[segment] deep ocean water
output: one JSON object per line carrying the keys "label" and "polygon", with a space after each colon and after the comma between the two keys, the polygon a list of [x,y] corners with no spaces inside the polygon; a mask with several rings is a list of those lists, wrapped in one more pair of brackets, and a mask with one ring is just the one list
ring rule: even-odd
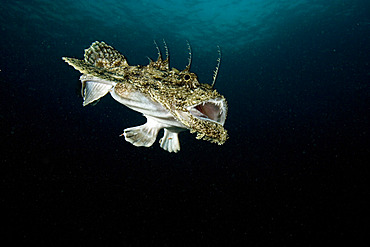
{"label": "deep ocean water", "polygon": [[[279,0],[212,1],[196,0],[118,1],[48,0],[4,0],[0,6],[0,93],[1,167],[2,242],[47,245],[62,243],[85,246],[91,242],[104,246],[112,244],[124,246],[290,246],[315,246],[340,242],[367,247],[369,191],[365,185],[368,178],[370,107],[370,1]],[[188,132],[180,133],[181,151],[176,154],[164,152],[156,142],[151,148],[136,148],[119,136],[125,128],[143,124],[146,118],[106,96],[95,106],[81,107],[79,73],[62,61],[63,56],[82,58],[84,50],[95,40],[103,40],[124,54],[131,65],[148,63],[146,56],[156,59],[157,53],[153,40],[160,44],[164,38],[169,47],[171,67],[183,69],[188,63],[187,39],[192,47],[192,71],[198,74],[201,83],[211,83],[218,55],[217,44],[222,48],[221,66],[216,84],[216,89],[228,99],[229,111],[225,126],[231,138],[222,146],[195,139],[195,135]]]}

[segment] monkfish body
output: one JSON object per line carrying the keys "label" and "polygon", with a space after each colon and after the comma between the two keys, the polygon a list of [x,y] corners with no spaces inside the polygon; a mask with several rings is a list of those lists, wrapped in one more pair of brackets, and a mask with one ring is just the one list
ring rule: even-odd
{"label": "monkfish body", "polygon": [[173,68],[169,70],[169,58],[166,46],[167,57],[164,61],[158,48],[158,61],[151,61],[145,66],[130,66],[125,57],[112,47],[103,42],[95,42],[85,51],[84,60],[62,57],[66,62],[82,73],[80,79],[82,86],[83,107],[94,102],[109,93],[118,102],[144,115],[148,121],[143,125],[125,129],[123,135],[127,141],[136,146],[150,147],[155,141],[159,131],[164,128],[164,134],[160,141],[160,146],[170,152],[178,152],[180,148],[178,133],[187,129],[197,133],[197,139],[203,139],[222,145],[228,138],[227,131],[223,128],[227,113],[227,104],[225,98],[221,95],[208,84],[202,84],[198,82],[196,74],[189,71],[191,59],[188,66],[182,71]]}

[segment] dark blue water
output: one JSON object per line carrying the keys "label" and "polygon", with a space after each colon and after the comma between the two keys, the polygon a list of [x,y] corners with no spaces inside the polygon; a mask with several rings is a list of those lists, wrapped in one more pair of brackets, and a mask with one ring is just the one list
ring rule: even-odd
{"label": "dark blue water", "polygon": [[[194,0],[150,1],[88,1],[4,0],[0,6],[0,76],[1,184],[2,225],[6,228],[1,235],[3,241],[41,244],[72,243],[85,246],[92,241],[104,246],[113,241],[116,245],[131,246],[226,246],[247,244],[251,246],[283,245],[312,246],[337,242],[366,245],[368,224],[369,192],[365,185],[368,179],[370,95],[370,7],[368,1],[281,0],[211,1]],[[185,132],[180,134],[181,150],[178,154],[167,153],[160,148],[157,142],[150,148],[136,148],[119,136],[125,128],[143,124],[146,119],[106,96],[95,106],[82,107],[82,100],[79,94],[79,73],[62,61],[61,56],[82,58],[84,49],[96,40],[103,40],[123,53],[131,64],[147,64],[146,56],[157,58],[154,39],[159,43],[164,38],[169,46],[172,67],[182,69],[187,65],[187,39],[192,46],[193,56],[192,71],[197,73],[202,83],[211,83],[217,57],[217,44],[221,47],[223,56],[216,87],[228,100],[229,112],[225,126],[231,138],[222,146],[195,139],[195,135]]]}

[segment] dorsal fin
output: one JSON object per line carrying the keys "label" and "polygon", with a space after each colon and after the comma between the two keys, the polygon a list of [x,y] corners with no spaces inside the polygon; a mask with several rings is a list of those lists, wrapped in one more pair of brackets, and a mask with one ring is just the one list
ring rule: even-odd
{"label": "dorsal fin", "polygon": [[123,67],[128,66],[128,64],[126,58],[116,50],[112,47],[103,42],[96,41],[92,43],[92,45],[87,49],[85,49],[84,60],[87,63],[94,66],[102,68],[106,68]]}

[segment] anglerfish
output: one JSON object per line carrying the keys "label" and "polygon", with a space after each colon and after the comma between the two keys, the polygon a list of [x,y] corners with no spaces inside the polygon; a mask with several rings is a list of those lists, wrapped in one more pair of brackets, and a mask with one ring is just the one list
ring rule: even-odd
{"label": "anglerfish", "polygon": [[83,99],[83,106],[96,102],[102,97],[109,93],[115,100],[131,109],[141,113],[146,117],[146,123],[142,125],[125,129],[123,135],[125,140],[136,146],[149,147],[153,145],[160,130],[164,128],[164,133],[160,141],[160,147],[170,152],[176,152],[180,151],[179,133],[187,129],[196,134],[196,139],[203,139],[221,145],[228,139],[227,131],[223,128],[227,115],[227,103],[225,97],[217,92],[214,87],[220,63],[220,49],[217,67],[213,75],[213,84],[200,83],[196,74],[190,71],[191,63],[191,50],[189,44],[189,62],[185,69],[181,70],[169,67],[169,55],[166,43],[164,43],[166,50],[166,56],[164,60],[157,45],[158,58],[155,62],[149,58],[149,64],[145,66],[141,65],[131,66],[122,54],[112,47],[103,42],[96,41],[86,50],[82,60],[73,58],[63,57],[66,62],[82,73],[80,80],[82,84],[81,92]]}

